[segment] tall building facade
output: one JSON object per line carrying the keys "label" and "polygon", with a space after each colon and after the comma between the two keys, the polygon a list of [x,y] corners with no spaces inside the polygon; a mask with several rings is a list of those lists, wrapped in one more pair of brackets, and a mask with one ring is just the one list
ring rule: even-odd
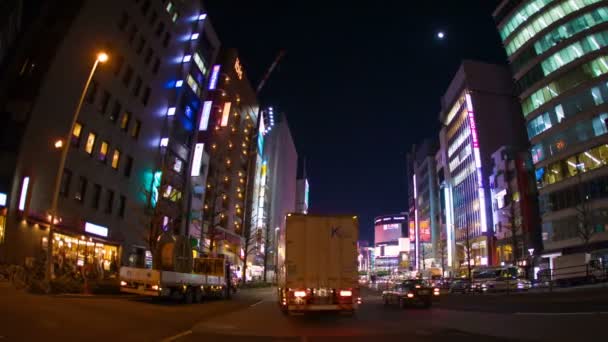
{"label": "tall building facade", "polygon": [[[274,278],[277,258],[278,238],[285,228],[287,214],[296,212],[296,185],[298,157],[291,131],[285,114],[280,113],[271,115],[268,120],[274,125],[266,134],[264,154],[268,167],[267,185],[268,207],[268,221],[265,232],[265,249],[264,253],[267,279]],[[272,113],[269,107],[268,114]]]}
{"label": "tall building facade", "polygon": [[435,155],[438,149],[437,143],[433,140],[427,139],[423,143],[413,146],[407,157],[407,171],[409,202],[409,214],[410,230],[409,234],[412,245],[410,249],[413,253],[413,263],[418,270],[435,266],[435,262],[439,259],[438,254],[440,231],[437,184]]}
{"label": "tall building facade", "polygon": [[374,270],[379,271],[385,271],[391,273],[408,270],[415,267],[410,252],[410,242],[407,215],[406,213],[379,216],[374,219],[374,258],[373,262]]}
{"label": "tall building facade", "polygon": [[256,95],[235,49],[225,49],[210,70],[209,97],[203,105],[202,118],[199,127],[198,141],[205,154],[210,155],[204,190],[204,202],[202,210],[203,251],[224,255],[234,265],[240,264],[245,258],[245,225],[248,218],[247,213],[252,204],[254,186],[253,182],[255,171],[262,164],[256,163],[260,157],[255,140],[259,117],[259,108]]}
{"label": "tall building facade", "polygon": [[[199,2],[155,1],[113,1],[46,1],[38,18],[29,26],[2,75],[0,105],[5,117],[0,154],[2,159],[1,191],[6,193],[6,234],[0,245],[0,257],[3,261],[20,264],[27,258],[39,256],[48,245],[51,202],[62,146],[70,145],[62,176],[52,251],[55,265],[97,263],[110,272],[119,264],[151,265],[151,251],[159,235],[165,232],[182,236],[188,236],[187,219],[195,128],[198,124],[208,78],[207,67],[212,64],[219,47],[219,42]],[[86,80],[100,50],[110,56],[106,63],[99,63],[85,95],[83,105],[68,142],[60,139],[70,133],[72,116]]]}
{"label": "tall building facade", "polygon": [[608,3],[598,0],[573,0],[565,1],[533,0],[529,1],[503,1],[496,10],[494,15],[513,73],[531,147],[530,151],[534,165],[542,218],[542,237],[545,257],[550,259],[563,253],[591,252],[604,257],[608,254],[608,193],[606,187],[608,180],[608,124],[608,96]]}
{"label": "tall building facade", "polygon": [[502,146],[492,154],[493,164],[493,169],[489,179],[489,184],[492,195],[492,214],[496,243],[496,249],[497,263],[508,265],[530,266],[534,251],[539,252],[542,247],[541,238],[540,219],[538,211],[538,195],[534,178],[534,171],[528,150],[516,150],[508,146]]}
{"label": "tall building facade", "polygon": [[492,171],[492,153],[503,145],[521,146],[526,142],[517,101],[513,94],[513,87],[509,70],[499,66],[473,61],[464,61],[452,81],[441,101],[440,121],[445,126],[440,133],[441,152],[445,158],[444,175],[445,183],[443,187],[446,217],[446,236],[453,271],[465,269],[469,261],[472,266],[494,265],[496,261],[491,205],[492,201],[488,178]]}

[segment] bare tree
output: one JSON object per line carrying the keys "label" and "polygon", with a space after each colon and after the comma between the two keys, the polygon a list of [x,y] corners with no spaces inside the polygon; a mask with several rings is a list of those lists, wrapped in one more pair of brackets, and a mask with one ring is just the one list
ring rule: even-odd
{"label": "bare tree", "polygon": [[577,223],[576,231],[578,236],[583,242],[585,252],[589,252],[590,248],[590,241],[595,233],[595,230],[593,224],[593,214],[589,197],[581,178],[581,172],[579,169],[578,180],[578,205],[575,206]]}
{"label": "bare tree", "polygon": [[517,265],[519,260],[524,256],[520,254],[520,236],[523,242],[523,239],[521,229],[521,222],[520,218],[516,213],[515,207],[515,203],[513,200],[509,205],[508,212],[504,210],[501,211],[503,216],[507,218],[508,224],[503,226],[509,233],[511,239],[513,258],[514,265]]}
{"label": "bare tree", "polygon": [[261,234],[262,230],[258,229],[254,234],[251,229],[251,225],[245,225],[246,229],[245,229],[243,237],[244,241],[244,246],[243,250],[244,252],[244,256],[242,272],[242,278],[244,283],[246,279],[247,261],[249,257],[257,254],[259,242],[261,241]]}

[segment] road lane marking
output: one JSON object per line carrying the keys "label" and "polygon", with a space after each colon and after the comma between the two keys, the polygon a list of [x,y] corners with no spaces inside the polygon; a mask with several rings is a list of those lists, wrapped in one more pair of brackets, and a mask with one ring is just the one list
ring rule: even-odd
{"label": "road lane marking", "polygon": [[264,301],[262,300],[261,300],[249,306],[252,307],[256,306],[262,303]]}
{"label": "road lane marking", "polygon": [[181,338],[192,334],[193,332],[192,330],[188,330],[162,340],[161,342],[170,342],[175,341]]}
{"label": "road lane marking", "polygon": [[608,312],[571,312],[555,313],[545,312],[547,313],[539,312],[516,312],[515,315],[536,316],[573,316],[594,315],[604,315],[608,314]]}

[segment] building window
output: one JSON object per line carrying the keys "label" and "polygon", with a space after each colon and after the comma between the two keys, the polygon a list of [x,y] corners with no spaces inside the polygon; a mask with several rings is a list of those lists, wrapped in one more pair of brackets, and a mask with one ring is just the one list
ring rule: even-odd
{"label": "building window", "polygon": [[125,164],[124,172],[124,176],[128,178],[131,175],[133,166],[133,157],[129,156],[127,156]]}
{"label": "building window", "polygon": [[172,16],[171,18],[174,23],[178,20],[179,16],[179,13],[176,11],[175,11]]}
{"label": "building window", "polygon": [[112,158],[112,162],[111,164],[112,168],[117,170],[119,166],[120,156],[120,151],[119,149],[115,149]]}
{"label": "building window", "polygon": [[112,122],[116,122],[119,116],[122,109],[122,107],[119,101],[115,99],[114,104],[114,105],[109,118]]}
{"label": "building window", "polygon": [[148,47],[147,52],[146,50],[145,60],[144,58],[145,65],[149,65],[152,59],[153,55],[153,51],[151,47]]}
{"label": "building window", "polygon": [[80,146],[81,137],[82,133],[82,125],[79,123],[75,123],[73,128],[72,135],[71,143],[73,147],[77,147],[76,148]]}
{"label": "building window", "polygon": [[85,147],[85,151],[90,155],[92,155],[96,138],[96,134],[95,134],[91,132],[88,135]]}
{"label": "building window", "polygon": [[146,87],[143,94],[142,101],[142,102],[145,107],[148,103],[150,96],[151,89],[150,87]]}
{"label": "building window", "polygon": [[125,214],[126,204],[126,197],[122,195],[121,194],[119,201],[119,209],[118,213],[119,217],[124,218]]}
{"label": "building window", "polygon": [[94,184],[93,189],[93,195],[91,204],[92,208],[97,209],[99,208],[99,206],[101,195],[101,185],[97,184]]}
{"label": "building window", "polygon": [[153,67],[153,70],[152,70],[154,74],[157,74],[159,70],[160,66],[160,59],[157,57],[155,60]]}
{"label": "building window", "polygon": [[93,104],[95,101],[96,96],[98,89],[98,85],[97,81],[93,80],[92,80],[87,91],[86,102],[90,104]]}
{"label": "building window", "polygon": [[80,202],[84,202],[88,182],[86,178],[82,176],[79,177],[79,178],[77,190],[74,197],[76,201]]}
{"label": "building window", "polygon": [[129,19],[129,15],[125,12],[124,11],[121,15],[118,25],[118,26],[121,31],[124,31],[128,23]]}
{"label": "building window", "polygon": [[133,43],[135,39],[138,32],[138,30],[136,26],[134,25],[132,26],[131,27],[128,36],[128,41],[129,43]]}
{"label": "building window", "polygon": [[105,209],[105,213],[110,214],[112,213],[113,208],[114,192],[111,190],[107,190],[106,194]]}
{"label": "building window", "polygon": [[142,34],[139,39],[138,44],[136,49],[136,53],[139,55],[143,51],[146,41]]}
{"label": "building window", "polygon": [[166,32],[164,36],[163,43],[163,45],[165,48],[168,47],[169,43],[171,39],[171,34],[168,32]]}
{"label": "building window", "polygon": [[102,95],[100,110],[102,114],[103,115],[105,115],[107,113],[111,95],[107,90],[104,90],[103,94]]}
{"label": "building window", "polygon": [[116,61],[116,63],[114,67],[114,72],[115,76],[118,76],[120,73],[124,64],[124,57],[122,56],[117,56]]}
{"label": "building window", "polygon": [[133,90],[133,95],[137,97],[140,94],[142,85],[142,81],[141,77],[138,76],[136,79],[135,84]]}
{"label": "building window", "polygon": [[164,22],[160,21],[157,26],[156,28],[155,35],[158,37],[160,37],[163,32],[164,32],[165,26]]}
{"label": "building window", "polygon": [[123,78],[123,83],[127,88],[133,76],[134,72],[133,68],[130,66],[128,66]]}
{"label": "building window", "polygon": [[128,112],[124,112],[121,119],[120,124],[120,126],[121,130],[126,131],[128,130],[128,126],[130,121],[130,113]]}
{"label": "building window", "polygon": [[64,169],[60,186],[60,192],[59,192],[61,196],[66,197],[68,196],[70,184],[71,183],[72,173],[69,169]]}
{"label": "building window", "polygon": [[108,143],[106,141],[102,141],[102,142],[100,145],[98,160],[104,163],[105,163],[107,159],[107,155],[109,147]]}
{"label": "building window", "polygon": [[131,129],[131,135],[134,139],[138,139],[140,133],[141,127],[141,121],[136,119]]}

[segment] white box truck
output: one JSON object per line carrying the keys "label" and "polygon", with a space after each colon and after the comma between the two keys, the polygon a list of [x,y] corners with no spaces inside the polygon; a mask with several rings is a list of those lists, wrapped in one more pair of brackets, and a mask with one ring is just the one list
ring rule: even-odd
{"label": "white box truck", "polygon": [[554,282],[559,285],[569,285],[590,282],[602,281],[606,280],[606,270],[599,260],[592,259],[590,253],[579,253],[575,254],[563,255],[555,258],[552,273]]}
{"label": "white box truck", "polygon": [[286,228],[280,235],[278,258],[278,302],[283,312],[332,311],[354,312],[361,302],[359,295],[357,260],[358,220],[356,216],[333,216],[294,214],[288,214],[286,218]]}
{"label": "white box truck", "polygon": [[193,260],[193,272],[179,272],[131,267],[120,267],[120,287],[122,292],[145,296],[164,297],[169,297],[182,300],[187,303],[200,302],[204,297],[209,298],[228,298],[230,295],[228,285],[229,277],[226,271],[226,263],[224,258],[201,257]]}

